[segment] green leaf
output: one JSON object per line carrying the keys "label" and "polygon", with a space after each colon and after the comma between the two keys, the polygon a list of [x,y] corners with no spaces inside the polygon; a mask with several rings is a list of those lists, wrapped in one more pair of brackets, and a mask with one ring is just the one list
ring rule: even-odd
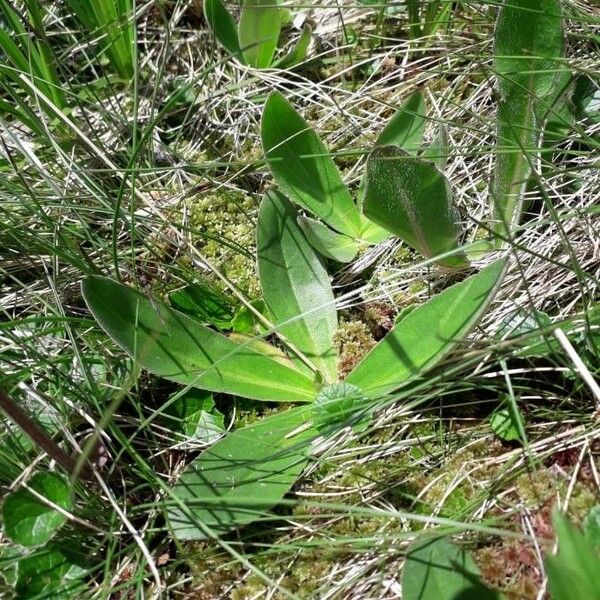
{"label": "green leaf", "polygon": [[220,329],[229,329],[234,315],[232,307],[225,295],[206,284],[202,283],[194,283],[169,295],[169,303],[177,310],[197,319],[201,322],[206,324],[210,324]]}
{"label": "green leaf", "polygon": [[317,432],[308,425],[312,412],[312,407],[299,407],[267,417],[255,424],[233,432],[204,452],[189,466],[173,490],[173,496],[184,503],[191,516],[175,504],[169,511],[169,520],[175,536],[180,540],[203,539],[207,535],[196,524],[197,520],[219,534],[266,516],[265,512],[278,503],[290,489],[306,465],[310,454],[311,439],[317,436]]}
{"label": "green leaf", "polygon": [[376,141],[376,146],[394,145],[398,146],[408,153],[415,155],[421,145],[426,123],[426,106],[424,97],[421,92],[416,92],[409,97],[399,108],[379,135]]}
{"label": "green leaf", "polygon": [[282,69],[290,68],[304,61],[308,53],[312,36],[312,30],[309,24],[305,24],[301,34],[295,46],[284,56],[279,60],[275,62],[273,66]]}
{"label": "green leaf", "polygon": [[[399,108],[376,139],[375,146],[393,145],[398,146],[411,155],[416,155],[417,151],[421,145],[426,123],[426,106],[424,97],[421,92],[416,92],[409,97]],[[370,241],[374,236],[378,241],[372,243],[377,243],[389,237],[389,231],[386,237],[379,232],[386,231],[374,223],[363,227],[363,239]],[[366,187],[366,171],[359,186],[360,207],[364,206],[364,198]]]}
{"label": "green leaf", "polygon": [[361,240],[373,244],[377,244],[382,242],[391,236],[391,234],[388,230],[369,220],[363,215],[363,225],[361,231]]}
{"label": "green leaf", "polygon": [[[537,116],[545,111],[545,99],[552,94],[559,79],[560,61],[563,49],[562,17],[560,0],[512,0],[506,2],[499,11],[495,33],[495,68],[502,98],[498,106],[497,129],[499,151],[496,155],[496,162],[491,194],[495,231],[506,235],[520,219],[524,192],[531,170],[530,163],[534,160],[540,133],[540,126]],[[498,239],[497,246],[503,245]]]}
{"label": "green leaf", "polygon": [[[540,328],[549,328],[552,324],[550,317],[545,313],[541,311],[534,311],[523,309],[519,309],[503,320],[495,335],[499,339],[505,340],[523,336],[540,330]],[[540,339],[536,335],[533,344],[528,336],[528,341],[524,342],[524,347],[519,353],[519,357],[545,357],[550,353],[560,348],[558,341],[548,333],[546,337],[548,343],[544,343],[544,338]]]}
{"label": "green leaf", "polygon": [[299,225],[310,244],[322,255],[333,260],[344,263],[352,261],[358,252],[358,246],[354,239],[342,234],[337,233],[322,223],[306,216],[300,215],[297,220]]}
{"label": "green leaf", "polygon": [[34,598],[38,599],[43,598],[61,600],[65,600],[84,596],[85,589],[83,579],[87,572],[87,557],[80,551],[61,545],[51,545],[36,550],[32,553],[20,559],[17,566],[17,581],[15,587],[18,599]]}
{"label": "green leaf", "polygon": [[207,444],[215,442],[224,432],[224,416],[216,409],[212,394],[203,390],[190,389],[175,400],[170,402],[162,412],[162,422],[170,429],[181,434],[186,445],[198,443]]}
{"label": "green leaf", "polygon": [[[433,164],[410,156],[399,148],[394,146],[382,146],[374,150],[369,157],[367,164],[367,179],[363,211],[369,219],[399,237],[427,257],[433,257],[458,248],[459,224],[459,216],[453,202],[453,195],[448,181]],[[437,261],[442,265],[452,267],[464,266],[467,262],[464,254],[460,253]]]}
{"label": "green leaf", "polygon": [[438,127],[437,135],[430,144],[426,147],[421,155],[422,160],[423,159],[432,161],[437,168],[442,172],[446,166],[449,154],[448,137],[448,131],[446,126],[442,123]]}
{"label": "green leaf", "polygon": [[[250,335],[259,335],[265,332],[266,328],[254,312],[252,312],[248,306],[243,305],[239,308],[231,322],[232,328],[235,333]],[[264,300],[259,299],[250,302],[250,305],[269,320],[271,319]]]}
{"label": "green leaf", "polygon": [[503,403],[503,407],[495,411],[490,417],[490,426],[493,432],[500,438],[506,441],[513,441],[517,440],[523,442],[523,434],[525,427],[523,416],[517,405],[512,403],[509,397],[505,397]]}
{"label": "green leaf", "polygon": [[340,173],[325,147],[317,135],[279,92],[273,92],[268,98],[263,111],[261,126],[262,145],[269,166],[275,180],[283,192],[293,201],[320,218],[332,228],[355,239],[360,233],[360,215],[347,188],[342,180]]}
{"label": "green leaf", "polygon": [[255,68],[270,68],[276,50],[281,27],[281,17],[277,0],[244,0],[242,8],[238,30],[239,43],[246,63]]}
{"label": "green leaf", "polygon": [[314,364],[328,381],[334,381],[337,375],[336,366],[337,357],[333,345],[333,336],[337,328],[337,314],[329,277],[318,257],[304,236],[297,223],[297,215],[290,202],[279,192],[270,192],[264,198],[260,206],[257,235],[258,270],[264,299],[278,331],[283,335]]}
{"label": "green leaf", "polygon": [[600,553],[600,505],[597,505],[591,508],[583,523],[583,527],[585,538],[596,551]]}
{"label": "green leaf", "polygon": [[465,280],[446,289],[404,316],[385,337],[363,359],[346,378],[346,382],[360,387],[371,397],[391,392],[432,368],[460,342],[477,323],[498,289],[505,271],[506,262],[501,259]]}
{"label": "green leaf", "polygon": [[[27,489],[20,488],[8,495],[4,502],[2,512],[4,527],[4,533],[14,542],[26,547],[44,545],[66,521],[66,517],[39,499]],[[61,476],[56,473],[47,472],[34,475],[28,482],[28,487],[52,503],[67,511],[72,510],[71,492],[67,481]]]}
{"label": "green leaf", "polygon": [[105,332],[143,367],[152,373],[179,383],[212,391],[234,394],[253,399],[290,402],[309,402],[314,399],[315,391],[311,379],[245,345],[239,344],[204,326],[190,317],[148,298],[135,290],[108,278],[88,275],[84,280],[82,288],[84,298],[91,312]]}
{"label": "green leaf", "polygon": [[561,513],[555,512],[553,520],[558,542],[558,555],[547,554],[545,558],[545,568],[552,600],[589,600],[593,598],[600,598],[600,581],[598,574],[600,567],[600,556],[593,544],[573,525]]}
{"label": "green leaf", "polygon": [[230,53],[241,58],[240,44],[238,38],[237,28],[233,18],[221,0],[204,0],[204,11],[206,20],[211,29],[222,46]]}
{"label": "green leaf", "polygon": [[514,94],[520,95],[526,94],[535,98],[542,98],[552,94],[560,74],[561,59],[563,48],[563,18],[560,0],[511,0],[505,2],[499,11],[495,31],[494,66],[502,96],[506,98]]}
{"label": "green leaf", "polygon": [[424,535],[417,538],[409,547],[402,575],[402,600],[501,600],[501,594],[488,588],[482,583],[479,571],[471,556],[447,538],[433,535]]}

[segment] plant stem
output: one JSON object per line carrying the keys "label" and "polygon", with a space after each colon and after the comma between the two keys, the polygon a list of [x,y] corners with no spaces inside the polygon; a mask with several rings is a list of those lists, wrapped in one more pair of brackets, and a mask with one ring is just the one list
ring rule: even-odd
{"label": "plant stem", "polygon": [[87,465],[78,468],[76,460],[61,449],[51,437],[33,421],[22,409],[18,404],[11,399],[9,395],[0,389],[0,408],[32,441],[52,458],[64,469],[73,476],[81,475],[86,479],[90,479],[92,475],[91,471]]}

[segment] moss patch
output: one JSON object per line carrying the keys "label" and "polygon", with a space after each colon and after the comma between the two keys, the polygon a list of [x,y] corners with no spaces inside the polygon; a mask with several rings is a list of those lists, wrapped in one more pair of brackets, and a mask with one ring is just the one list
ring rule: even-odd
{"label": "moss patch", "polygon": [[261,292],[255,268],[255,222],[257,208],[252,198],[238,192],[223,191],[219,193],[212,193],[194,199],[189,206],[189,224],[193,231],[194,241],[203,255],[245,294],[251,298],[257,298]]}

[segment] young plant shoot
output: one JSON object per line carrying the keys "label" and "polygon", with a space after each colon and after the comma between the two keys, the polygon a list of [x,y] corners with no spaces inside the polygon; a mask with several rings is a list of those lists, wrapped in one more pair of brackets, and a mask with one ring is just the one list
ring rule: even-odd
{"label": "young plant shoot", "polygon": [[369,352],[340,385],[336,372],[337,355],[332,339],[339,323],[329,278],[316,252],[303,235],[293,205],[279,192],[269,192],[261,203],[257,236],[258,271],[273,333],[287,351],[283,356],[273,344],[250,337],[227,336],[174,309],[150,299],[121,283],[98,275],[85,278],[82,289],[86,303],[102,328],[141,366],[155,374],[188,386],[263,401],[305,404],[297,408],[275,414],[254,425],[229,433],[192,462],[172,491],[173,503],[168,516],[175,535],[181,539],[202,538],[230,530],[255,520],[284,497],[311,457],[312,441],[333,423],[350,423],[365,416],[381,396],[397,390],[432,369],[475,325],[496,291],[506,266],[503,260],[446,289],[407,315]]}
{"label": "young plant shoot", "polygon": [[309,25],[305,26],[296,44],[287,54],[276,60],[275,56],[282,27],[289,12],[280,6],[280,0],[244,0],[238,25],[221,0],[204,0],[205,18],[216,38],[224,49],[243,63],[256,69],[275,68],[290,68],[304,61],[308,52],[312,35]]}
{"label": "young plant shoot", "polygon": [[493,219],[492,226],[498,237],[495,245],[501,247],[521,218],[525,189],[539,156],[538,147],[543,128],[542,116],[547,112],[549,102],[561,77],[561,60],[563,49],[562,12],[560,0],[518,0],[504,3],[498,13],[495,35],[494,69],[497,75],[500,98],[497,115],[497,139],[498,149],[490,195]]}
{"label": "young plant shoot", "polygon": [[263,112],[261,131],[263,148],[270,170],[281,191],[310,215],[301,215],[298,222],[310,243],[324,256],[340,262],[349,262],[355,257],[361,244],[378,243],[393,233],[428,258],[439,257],[439,264],[449,267],[464,267],[469,263],[458,249],[458,240],[460,233],[459,218],[448,181],[428,157],[432,150],[428,148],[424,156],[418,156],[426,123],[426,110],[424,98],[420,92],[413,94],[398,110],[376,140],[375,148],[368,159],[366,173],[358,191],[359,202],[355,202],[331,156],[318,136],[280,93],[274,91],[268,99]]}

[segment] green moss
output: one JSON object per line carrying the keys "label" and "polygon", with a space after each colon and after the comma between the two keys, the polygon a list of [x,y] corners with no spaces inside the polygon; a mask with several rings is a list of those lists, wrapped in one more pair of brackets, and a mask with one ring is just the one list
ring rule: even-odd
{"label": "green moss", "polygon": [[256,207],[252,198],[236,192],[224,191],[195,198],[189,205],[189,223],[193,231],[194,241],[203,255],[244,293],[251,298],[259,297],[260,289],[254,263],[255,243],[255,227]]}
{"label": "green moss", "polygon": [[222,596],[228,587],[240,577],[243,571],[242,565],[236,561],[223,549],[208,542],[192,542],[185,545],[182,552],[189,565],[193,580],[190,586],[191,597],[197,600],[212,600]]}
{"label": "green moss", "polygon": [[[299,598],[308,600],[318,598],[318,591],[327,575],[331,571],[333,564],[330,560],[324,560],[322,552],[318,550],[306,550],[297,555],[292,559],[286,554],[271,553],[260,555],[254,560],[255,564],[267,575],[279,583],[280,587]],[[252,574],[231,592],[231,600],[249,600],[259,597],[267,592],[269,588],[265,582],[256,574]],[[282,600],[289,597],[277,591],[271,598],[275,600]]]}
{"label": "green moss", "polygon": [[338,330],[334,334],[333,341],[339,357],[337,368],[340,379],[344,379],[368,352],[375,344],[375,340],[367,325],[360,321],[350,321],[342,324]]}

